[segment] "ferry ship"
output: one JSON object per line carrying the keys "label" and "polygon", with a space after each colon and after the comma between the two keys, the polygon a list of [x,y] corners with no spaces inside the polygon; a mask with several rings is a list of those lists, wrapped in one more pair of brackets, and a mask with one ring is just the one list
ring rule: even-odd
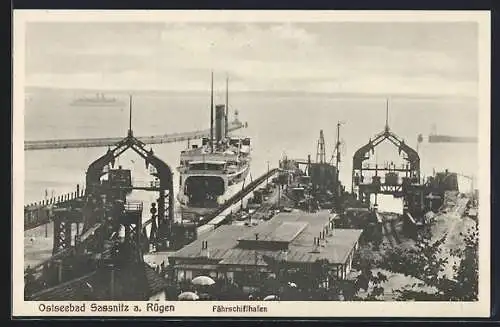
{"label": "ferry ship", "polygon": [[114,97],[107,97],[102,93],[98,93],[93,97],[83,97],[75,99],[71,104],[72,106],[97,107],[115,107],[124,105],[124,101],[121,101]]}
{"label": "ferry ship", "polygon": [[[180,175],[177,199],[180,204],[183,220],[190,220],[200,225],[204,222],[204,217],[216,210],[235,194],[242,189],[244,182],[250,171],[251,155],[251,140],[247,137],[230,136],[228,132],[228,82],[226,78],[226,104],[215,105],[215,134],[214,127],[213,74],[212,75],[211,100],[211,136],[202,139],[201,145],[195,144],[180,153],[180,164],[177,169]],[[235,111],[235,121],[239,120]]]}

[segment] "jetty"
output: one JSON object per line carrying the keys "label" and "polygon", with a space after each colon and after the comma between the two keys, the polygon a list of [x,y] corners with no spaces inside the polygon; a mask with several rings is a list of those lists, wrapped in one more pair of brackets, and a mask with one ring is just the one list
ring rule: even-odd
{"label": "jetty", "polygon": [[[93,138],[71,139],[56,139],[44,140],[24,141],[24,151],[78,148],[103,147],[107,147],[115,145],[122,140],[122,137],[110,137],[106,138]],[[197,139],[210,136],[210,129],[200,130],[187,132],[173,133],[160,135],[146,136],[135,137],[144,144],[156,144],[180,142]],[[236,120],[229,124],[228,129],[230,131],[234,131],[248,126],[247,124]]]}

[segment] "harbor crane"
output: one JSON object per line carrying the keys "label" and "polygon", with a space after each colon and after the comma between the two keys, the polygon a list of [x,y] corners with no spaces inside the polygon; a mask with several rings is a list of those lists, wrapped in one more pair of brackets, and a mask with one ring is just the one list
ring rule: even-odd
{"label": "harbor crane", "polygon": [[337,139],[335,147],[331,157],[330,163],[333,164],[335,161],[335,166],[338,170],[339,164],[341,161],[341,150],[340,148],[343,143],[340,139],[340,126],[346,123],[339,121],[337,123]]}

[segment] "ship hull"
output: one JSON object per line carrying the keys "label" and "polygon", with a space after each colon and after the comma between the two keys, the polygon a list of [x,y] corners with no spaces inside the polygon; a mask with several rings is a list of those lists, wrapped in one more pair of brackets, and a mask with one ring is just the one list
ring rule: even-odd
{"label": "ship hull", "polygon": [[[231,198],[243,188],[245,179],[248,177],[250,169],[250,165],[246,165],[243,169],[233,174],[224,175],[222,174],[212,174],[208,173],[202,174],[197,174],[181,173],[179,193],[178,194],[177,199],[180,205],[182,215],[184,220],[194,220],[201,223],[200,218],[211,214],[219,209],[225,202]],[[189,184],[189,180],[195,178],[203,179],[204,178],[209,179],[212,185],[216,183],[216,179],[223,181],[224,188],[217,197],[216,201],[213,200],[208,203],[189,203],[189,190],[185,187]],[[205,224],[207,221],[203,221]]]}

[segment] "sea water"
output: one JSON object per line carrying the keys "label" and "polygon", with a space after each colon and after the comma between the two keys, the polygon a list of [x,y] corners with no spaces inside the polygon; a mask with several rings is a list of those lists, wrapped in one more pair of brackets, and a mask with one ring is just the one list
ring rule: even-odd
{"label": "sea water", "polygon": [[[340,132],[341,146],[340,177],[342,182],[350,191],[352,178],[352,157],[355,151],[383,130],[386,123],[386,99],[382,97],[341,97],[318,95],[282,95],[270,93],[249,94],[233,92],[230,96],[230,120],[234,119],[234,109],[238,109],[241,121],[248,122],[248,128],[232,132],[252,138],[252,162],[250,178],[256,178],[267,170],[267,166],[276,167],[281,157],[306,159],[308,154],[315,161],[320,129],[324,131],[327,161],[331,158],[336,140],[336,123],[342,121]],[[391,130],[420,153],[422,175],[429,176],[435,171],[447,170],[461,174],[477,176],[478,164],[478,144],[428,143],[426,137],[435,124],[439,133],[453,135],[476,136],[478,132],[478,107],[476,99],[458,98],[409,99],[392,98],[389,103],[388,123]],[[79,107],[69,105],[74,97],[70,91],[47,91],[31,92],[29,101],[25,102],[25,140],[109,137],[126,136],[129,122],[129,111],[127,103],[122,107]],[[196,93],[170,93],[138,94],[133,96],[132,128],[135,136],[144,136],[205,129],[210,125],[210,94]],[[76,184],[85,185],[85,171],[89,164],[106,152],[106,148],[69,149],[25,151],[24,204],[44,200],[45,195],[58,195],[76,190]],[[178,174],[175,170],[179,162],[180,151],[186,148],[188,142],[147,145],[174,170],[174,192],[178,187]],[[144,161],[130,150],[119,158],[115,164],[132,169],[133,178],[137,181],[148,180],[148,174]],[[386,162],[402,163],[396,148],[386,142],[379,147],[372,159],[382,165]],[[378,200],[381,210],[401,211],[401,200],[385,196]],[[157,196],[150,192],[134,192],[136,198],[151,203]],[[464,193],[470,190],[470,180],[459,176],[459,186]],[[221,94],[216,96],[216,101],[223,104],[225,98]],[[424,141],[417,145],[417,136],[423,133]]]}

